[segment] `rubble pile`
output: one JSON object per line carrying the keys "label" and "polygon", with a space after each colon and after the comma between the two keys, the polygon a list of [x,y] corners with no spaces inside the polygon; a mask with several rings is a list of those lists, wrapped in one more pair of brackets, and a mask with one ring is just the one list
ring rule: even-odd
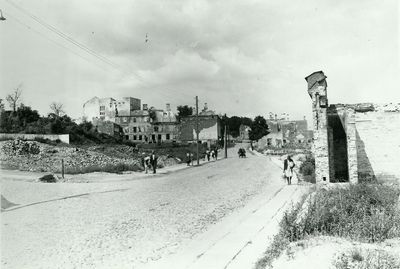
{"label": "rubble pile", "polygon": [[9,143],[4,143],[1,148],[2,154],[11,155],[27,155],[31,154],[36,155],[40,153],[40,148],[36,142],[32,141],[25,141],[17,139],[18,140],[14,140],[6,141]]}
{"label": "rubble pile", "polygon": [[60,173],[62,160],[64,160],[64,166],[66,170],[71,169],[79,170],[88,167],[98,166],[103,167],[109,165],[117,165],[123,163],[123,164],[140,166],[140,162],[138,158],[132,158],[128,157],[124,158],[117,157],[113,157],[97,152],[85,149],[68,146],[54,146],[37,142],[27,141],[10,140],[0,142],[0,160],[2,168],[9,169],[16,169],[24,171],[50,172],[55,173]]}

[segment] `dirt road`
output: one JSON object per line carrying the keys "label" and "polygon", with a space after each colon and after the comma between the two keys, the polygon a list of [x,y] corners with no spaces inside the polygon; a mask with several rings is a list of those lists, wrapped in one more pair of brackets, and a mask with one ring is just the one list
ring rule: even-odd
{"label": "dirt road", "polygon": [[296,185],[286,186],[280,177],[281,169],[264,156],[249,154],[247,159],[239,159],[236,154],[237,149],[231,149],[229,158],[203,164],[202,166],[179,170],[154,176],[110,175],[103,183],[99,180],[89,183],[61,183],[49,184],[2,179],[2,193],[8,201],[17,205],[9,208],[1,213],[1,242],[2,268],[245,268],[249,268],[263,251],[268,240],[277,230],[277,222],[286,207],[300,196],[302,188]]}

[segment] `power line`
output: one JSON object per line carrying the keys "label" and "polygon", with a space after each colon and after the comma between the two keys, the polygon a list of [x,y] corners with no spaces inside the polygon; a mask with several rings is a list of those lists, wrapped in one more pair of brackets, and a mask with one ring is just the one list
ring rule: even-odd
{"label": "power line", "polygon": [[89,62],[106,71],[108,70],[103,67],[103,66],[97,64],[93,61],[77,53],[65,46],[60,43],[53,40],[48,37],[30,26],[26,24],[8,12],[7,11],[7,16],[13,19],[10,21],[14,21],[20,24],[37,34],[49,41],[67,50],[71,53]]}
{"label": "power line", "polygon": [[[60,37],[64,40],[72,44],[87,53],[126,75],[134,75],[144,86],[151,87],[147,82],[145,82],[141,76],[133,72],[124,70],[122,66],[116,64],[102,55],[91,49],[64,33],[60,30],[41,19],[26,10],[25,9],[9,0],[4,0],[8,3],[31,18],[44,27],[54,33]],[[96,65],[106,71],[106,69],[85,57],[77,53],[65,46],[51,39],[39,31],[24,23],[15,16],[10,16],[17,22],[25,26],[25,27],[53,43],[67,50],[77,56],[87,61]],[[177,95],[184,96],[192,98],[191,95],[187,94],[183,92],[178,92],[175,90],[171,89],[167,90],[175,93],[174,98],[175,99]],[[162,91],[157,93],[165,97],[170,98],[171,96],[166,94]]]}
{"label": "power line", "polygon": [[122,73],[131,74],[135,76],[140,82],[144,83],[143,78],[137,74],[132,72],[128,72],[121,67],[110,60],[104,56],[100,54],[74,39],[60,30],[41,19],[34,15],[15,3],[9,0],[4,0],[8,3],[28,16],[44,27],[61,37],[61,38],[74,45],[95,57],[101,61],[122,72]]}

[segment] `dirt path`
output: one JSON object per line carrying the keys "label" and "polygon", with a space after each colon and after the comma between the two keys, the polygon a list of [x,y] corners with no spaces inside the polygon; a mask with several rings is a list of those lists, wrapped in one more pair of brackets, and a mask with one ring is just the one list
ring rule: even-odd
{"label": "dirt path", "polygon": [[[110,180],[103,182],[46,184],[2,179],[2,193],[8,201],[19,205],[9,208],[1,214],[1,240],[2,268],[225,268],[233,268],[237,261],[255,259],[251,256],[235,255],[239,253],[255,252],[249,247],[248,241],[267,240],[269,234],[264,231],[274,231],[269,225],[276,227],[277,220],[282,212],[284,206],[288,205],[291,197],[296,197],[298,193],[296,186],[285,187],[285,183],[280,179],[281,170],[264,156],[250,154],[245,160],[237,158],[236,149],[231,149],[230,154],[231,158],[205,164],[201,166],[139,179],[122,174],[123,180]],[[180,261],[170,267],[167,263],[172,259]],[[159,267],[164,264],[168,267]]]}

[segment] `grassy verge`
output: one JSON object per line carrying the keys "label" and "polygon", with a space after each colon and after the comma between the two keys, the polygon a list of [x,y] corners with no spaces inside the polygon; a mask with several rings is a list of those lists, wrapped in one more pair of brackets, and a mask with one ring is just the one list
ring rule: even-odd
{"label": "grassy verge", "polygon": [[117,173],[121,173],[125,171],[142,171],[141,167],[135,164],[131,165],[133,164],[117,163],[119,164],[109,164],[104,166],[100,166],[96,165],[85,167],[80,167],[74,168],[70,167],[66,168],[65,173],[68,174],[81,174],[95,172],[100,172]]}
{"label": "grassy verge", "polygon": [[285,213],[280,225],[280,233],[274,237],[272,245],[267,250],[264,257],[258,262],[256,268],[260,269],[270,267],[272,261],[278,257],[285,250],[289,243],[304,239],[309,236],[318,235],[326,235],[344,237],[353,240],[364,242],[381,242],[390,238],[400,237],[400,211],[398,203],[400,192],[399,188],[375,184],[359,184],[357,185],[350,185],[344,189],[340,188],[336,188],[328,190],[321,189],[316,191],[310,195],[310,199],[304,200]]}

